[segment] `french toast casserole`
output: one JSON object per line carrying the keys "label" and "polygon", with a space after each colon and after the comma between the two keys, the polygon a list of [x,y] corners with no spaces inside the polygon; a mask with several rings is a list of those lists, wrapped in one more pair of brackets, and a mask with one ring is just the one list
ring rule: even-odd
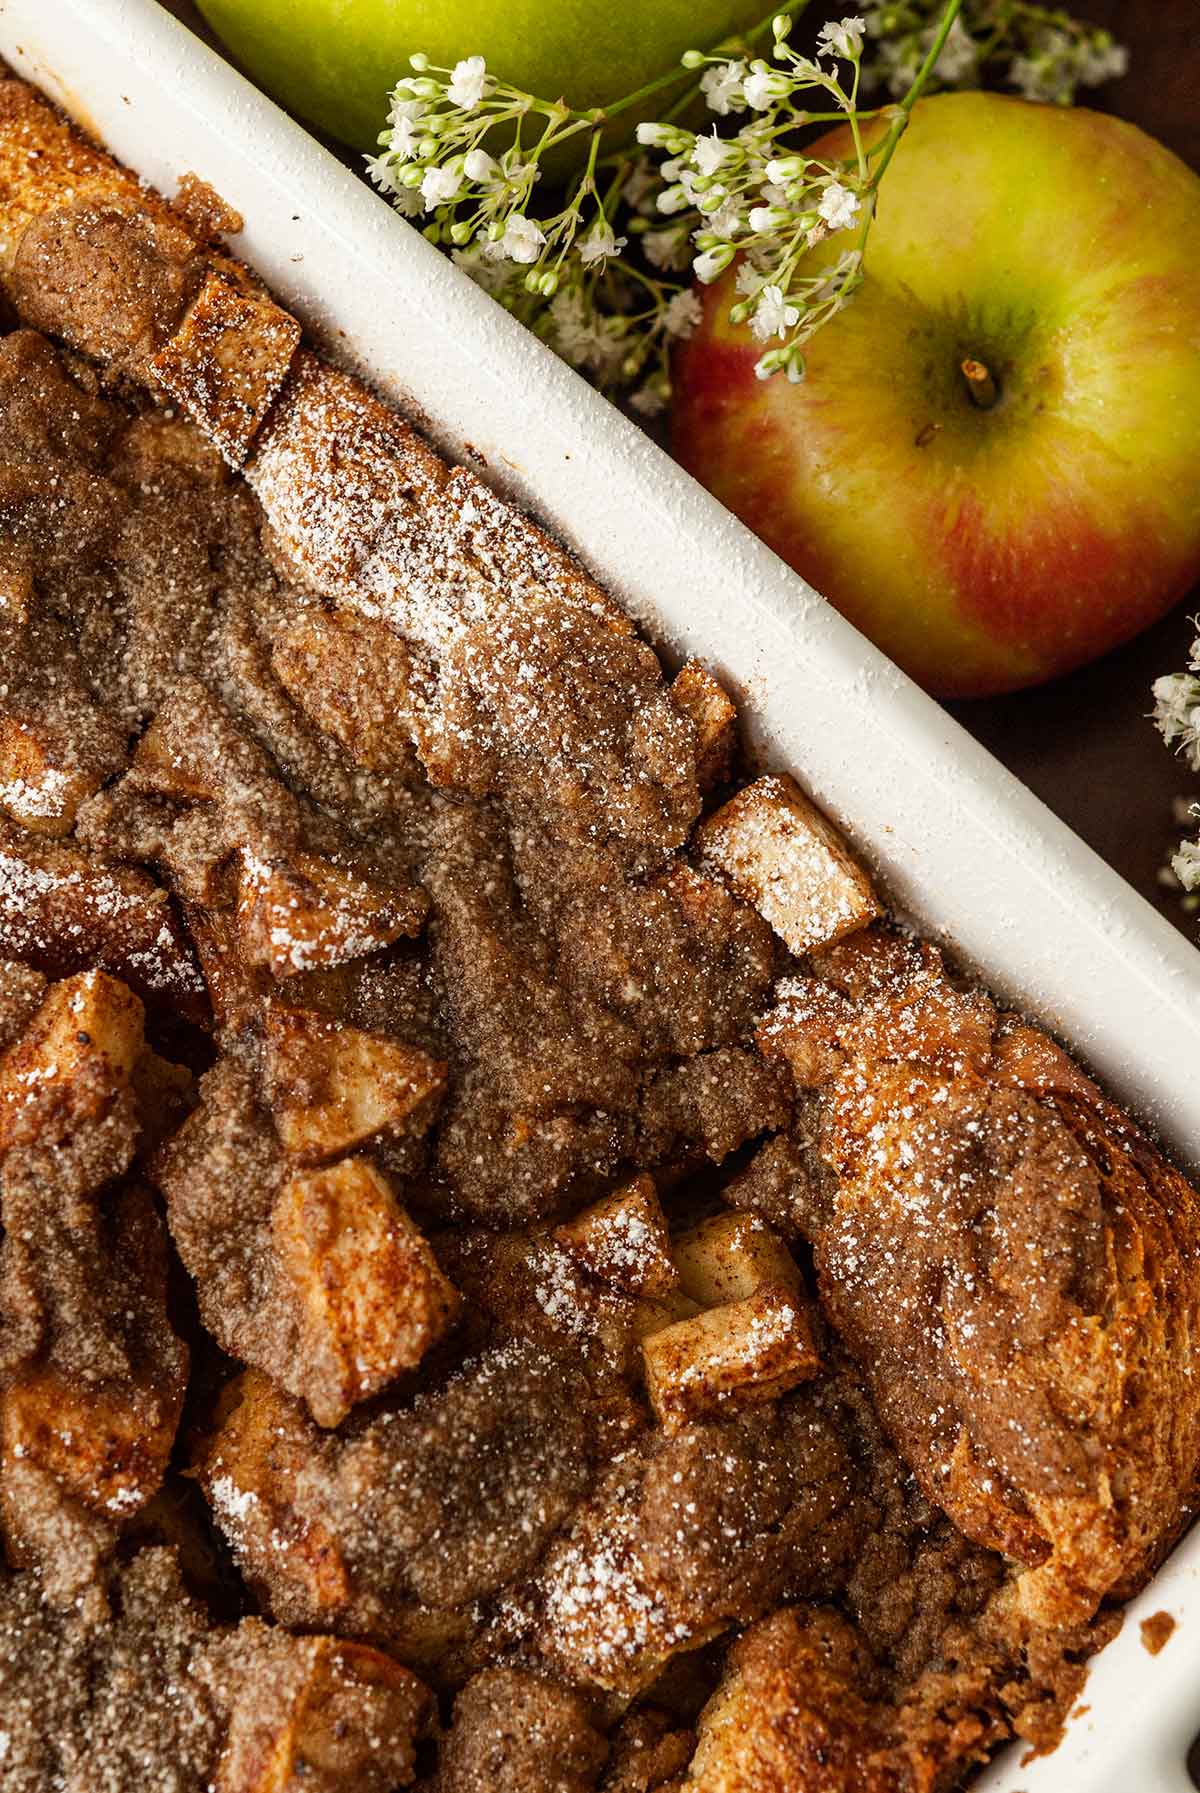
{"label": "french toast casserole", "polygon": [[1192,1516],[1200,1454],[1198,1196],[1065,1052],[891,919],[864,866],[791,778],[745,771],[732,699],[704,665],[665,668],[612,599],[550,538],[304,342],[300,326],[223,246],[240,222],[192,176],[168,206],[15,78],[0,82],[0,1223],[0,1789],[14,1793],[950,1793],[1007,1739],[1054,1743],[1094,1652]]}

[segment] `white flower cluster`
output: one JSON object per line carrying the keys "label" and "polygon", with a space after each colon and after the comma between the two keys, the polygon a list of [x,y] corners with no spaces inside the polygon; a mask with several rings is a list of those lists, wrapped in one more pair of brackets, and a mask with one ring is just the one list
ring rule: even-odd
{"label": "white flower cluster", "polygon": [[1165,741],[1182,755],[1192,771],[1200,772],[1200,636],[1192,644],[1187,671],[1163,676],[1155,681],[1151,691],[1155,700],[1154,721]]}
{"label": "white flower cluster", "polygon": [[1022,96],[1029,100],[1066,105],[1071,104],[1078,88],[1097,86],[1126,73],[1129,53],[1103,30],[1070,33],[1055,25],[1046,25],[1033,36],[1027,53],[1012,62],[1010,79]]}
{"label": "white flower cluster", "polygon": [[[1174,747],[1191,771],[1200,773],[1200,639],[1199,635],[1192,645],[1186,671],[1162,676],[1152,686],[1155,725],[1168,745]],[[1200,840],[1184,840],[1172,858],[1165,882],[1179,884],[1186,892],[1200,888]],[[1184,802],[1180,821],[1200,819],[1200,810]]]}
{"label": "white flower cluster", "polygon": [[652,264],[665,270],[688,266],[700,285],[713,283],[741,256],[734,322],[748,321],[756,341],[775,344],[758,359],[760,378],[782,370],[793,380],[803,376],[802,345],[850,296],[861,277],[861,252],[849,252],[816,273],[805,270],[806,255],[829,237],[864,221],[864,201],[872,188],[867,160],[861,153],[848,164],[822,162],[792,149],[786,139],[814,116],[797,98],[818,94],[826,118],[852,115],[865,30],[864,20],[853,15],[825,24],[817,35],[816,60],[796,54],[789,45],[790,17],[781,14],[773,22],[773,61],[697,57],[691,66],[705,65],[699,85],[710,109],[720,116],[751,115],[733,134],[694,133],[674,124],[646,123],[637,128],[641,146],[664,152],[654,209],[658,215],[679,220],[665,229],[650,229],[645,214],[633,225]]}
{"label": "white flower cluster", "polygon": [[[478,54],[441,69],[419,54],[393,91],[387,123],[368,167],[372,180],[480,285],[604,390],[623,393],[644,413],[660,410],[669,397],[671,349],[697,327],[703,310],[696,291],[738,267],[728,315],[760,344],[757,374],[804,377],[803,346],[850,300],[863,278],[863,255],[880,180],[917,96],[932,75],[943,85],[972,85],[1007,54],[1013,79],[1033,97],[1061,100],[1068,89],[1119,73],[1125,57],[1104,32],[1016,0],[879,0],[819,28],[811,56],[791,48],[792,6],[749,34],[746,47],[770,31],[770,56],[689,50],[681,60],[694,79],[692,96],[676,97],[666,121],[638,125],[639,154],[607,146],[607,124],[646,91],[591,112],[521,91],[495,78]],[[534,201],[545,158],[573,139],[583,170],[557,210]],[[885,109],[887,128],[864,141],[858,92],[873,79],[901,98],[899,107]],[[798,132],[848,122],[853,147],[844,159],[817,159],[805,150]],[[699,133],[678,124],[689,97],[702,97],[717,122]],[[676,88],[681,77],[669,73],[657,85]]]}
{"label": "white flower cluster", "polygon": [[[492,80],[480,55],[462,59],[450,70],[432,68],[425,56],[412,57],[413,75],[399,82],[392,93],[387,128],[380,134],[380,154],[367,159],[368,173],[405,215],[433,214],[435,221],[427,235],[461,246],[480,235],[485,257],[530,266],[538,260],[547,239],[541,225],[524,210],[540,173],[535,159],[525,159],[513,144],[495,156],[482,146],[484,137],[498,125],[511,125],[531,110],[530,97]],[[464,204],[471,208],[471,220],[444,216]],[[565,107],[545,109],[567,117]],[[445,232],[435,220],[443,214]]]}
{"label": "white flower cluster", "polygon": [[[1072,19],[1059,10],[1012,0],[999,7],[994,0],[964,0],[939,57],[931,88],[978,86],[985,71],[1002,75],[1025,99],[1069,105],[1080,87],[1095,87],[1126,72],[1128,53],[1103,29]],[[870,48],[862,63],[866,86],[883,88],[898,98],[908,90],[933,42],[943,8],[939,0],[883,0],[865,7],[863,18]]]}

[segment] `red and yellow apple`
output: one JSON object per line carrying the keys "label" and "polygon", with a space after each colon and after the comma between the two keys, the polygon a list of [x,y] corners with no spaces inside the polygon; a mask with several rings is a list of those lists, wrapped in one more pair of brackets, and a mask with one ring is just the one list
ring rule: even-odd
{"label": "red and yellow apple", "polygon": [[[877,644],[931,690],[947,696],[998,692],[1039,682],[1104,653],[1154,621],[1200,578],[1200,177],[1138,129],[1108,116],[971,92],[921,102],[882,182],[859,293],[811,342],[804,381],[755,378],[763,345],[729,322],[734,270],[703,294],[703,321],[677,356],[671,442],[680,461]],[[995,403],[978,404],[963,362],[981,362],[994,382]],[[811,151],[822,159],[851,153],[847,133],[839,128]],[[815,269],[854,244],[847,231],[811,253]]]}

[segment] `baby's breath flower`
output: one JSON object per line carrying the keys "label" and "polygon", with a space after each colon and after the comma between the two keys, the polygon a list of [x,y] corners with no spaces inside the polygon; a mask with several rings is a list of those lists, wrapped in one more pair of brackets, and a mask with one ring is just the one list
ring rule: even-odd
{"label": "baby's breath flower", "polygon": [[654,198],[659,182],[659,176],[649,158],[641,156],[634,164],[622,188],[622,198],[638,214],[653,213],[655,207]]}
{"label": "baby's breath flower", "polygon": [[523,214],[511,213],[506,220],[503,235],[500,241],[506,256],[513,261],[522,264],[531,264],[537,261],[541,249],[546,241],[546,236],[538,224]]}
{"label": "baby's breath flower", "polygon": [[700,89],[710,110],[720,116],[745,110],[747,101],[744,85],[747,71],[745,62],[740,60],[717,63],[706,70],[699,83]]}
{"label": "baby's breath flower", "polygon": [[861,202],[858,195],[835,180],[828,183],[823,192],[817,207],[820,216],[832,231],[842,230],[852,224],[859,211]]}
{"label": "baby's breath flower", "polygon": [[791,89],[791,82],[787,76],[763,63],[756,63],[743,84],[744,97],[749,106],[759,111],[768,111],[777,101],[787,97]]}
{"label": "baby's breath flower", "polygon": [[1200,841],[1184,840],[1170,861],[1171,869],[1180,886],[1188,892],[1200,886]]}
{"label": "baby's breath flower", "polygon": [[[1065,12],[1020,0],[963,0],[962,10],[946,38],[935,72],[934,86],[976,85],[983,71],[1002,76],[1026,98],[1046,103],[1071,103],[1078,88],[1098,85],[1125,73],[1128,54],[1102,29],[1072,18]],[[873,53],[863,64],[865,83],[885,87],[897,97],[906,92],[934,40],[943,8],[940,0],[885,0],[865,7],[864,22]]]}
{"label": "baby's breath flower", "polygon": [[759,342],[764,342],[775,336],[783,337],[799,322],[800,312],[799,307],[786,302],[783,290],[772,282],[761,286],[751,322],[751,332]]}
{"label": "baby's breath flower", "polygon": [[861,52],[866,25],[861,17],[844,17],[841,21],[825,23],[818,34],[818,55],[828,55],[850,60],[856,60]]}
{"label": "baby's breath flower", "polygon": [[726,200],[716,212],[710,214],[707,220],[708,227],[716,237],[731,239],[738,236],[746,229],[747,219],[732,200]]}
{"label": "baby's breath flower", "polygon": [[480,185],[485,185],[503,178],[499,164],[488,152],[481,148],[476,147],[467,153],[463,165],[463,171],[469,180]]}
{"label": "baby's breath flower", "polygon": [[[489,74],[482,56],[468,56],[446,69],[419,52],[391,95],[387,123],[367,172],[406,217],[426,213],[425,236],[449,248],[458,266],[604,390],[624,392],[645,413],[661,408],[669,393],[671,346],[694,330],[702,312],[697,290],[738,265],[728,316],[762,345],[756,375],[804,378],[804,344],[852,299],[863,279],[863,256],[880,180],[935,60],[940,79],[977,80],[982,63],[991,72],[1000,39],[1028,89],[1058,99],[1066,87],[1120,72],[1124,55],[1105,33],[1017,0],[871,0],[863,15],[829,21],[818,34],[818,62],[791,48],[792,14],[803,0],[789,0],[790,10],[765,20],[743,40],[749,45],[769,37],[769,57],[729,54],[727,48],[688,51],[682,61],[694,84],[665,117],[637,125],[638,152],[609,147],[608,123],[645,91],[593,113],[522,91]],[[868,151],[858,131],[859,81],[868,74],[891,81],[900,101]],[[804,151],[803,129],[834,114],[854,125],[854,153],[835,163],[813,161]],[[583,171],[561,200],[542,199],[542,164],[569,141]],[[816,269],[807,251],[854,225],[853,245]],[[720,123],[699,135],[682,122],[699,96]],[[1190,736],[1200,764],[1199,725]]]}
{"label": "baby's breath flower", "polygon": [[669,384],[661,379],[651,379],[633,391],[629,400],[630,406],[640,414],[648,418],[652,418],[662,413],[668,403],[670,394]]}
{"label": "baby's breath flower", "polygon": [[672,126],[651,121],[643,121],[636,126],[636,141],[643,147],[672,149],[679,134]]}
{"label": "baby's breath flower", "polygon": [[433,211],[439,206],[451,203],[457,198],[461,185],[460,174],[452,168],[433,165],[426,168],[420,183],[420,195],[426,211]]}
{"label": "baby's breath flower", "polygon": [[937,66],[937,74],[940,81],[947,86],[958,86],[972,80],[976,74],[979,58],[979,46],[966,29],[960,16],[955,19],[944,44]]}
{"label": "baby's breath flower", "polygon": [[644,232],[640,238],[641,248],[648,262],[654,267],[661,270],[680,270],[688,264],[688,233],[686,224],[672,228]]}
{"label": "baby's breath flower", "polygon": [[459,61],[453,69],[451,79],[446,88],[446,96],[450,103],[469,113],[479,106],[488,90],[485,58],[475,55]]}
{"label": "baby's breath flower", "polygon": [[702,319],[702,306],[693,290],[685,289],[674,294],[665,307],[663,315],[664,330],[669,337],[682,340],[690,336]]}
{"label": "baby's breath flower", "polygon": [[689,196],[683,184],[678,183],[661,191],[657,198],[657,210],[664,215],[672,215],[686,209],[689,203]]}
{"label": "baby's breath flower", "polygon": [[691,160],[702,175],[713,176],[731,154],[730,147],[726,141],[718,137],[714,129],[713,134],[699,137],[694,144]]}
{"label": "baby's breath flower", "polygon": [[693,262],[693,271],[697,280],[704,284],[709,284],[717,279],[733,259],[734,251],[731,245],[720,245],[698,255]]}
{"label": "baby's breath flower", "polygon": [[627,237],[615,237],[610,225],[606,221],[594,226],[589,234],[579,245],[578,254],[586,267],[618,254],[627,244]]}

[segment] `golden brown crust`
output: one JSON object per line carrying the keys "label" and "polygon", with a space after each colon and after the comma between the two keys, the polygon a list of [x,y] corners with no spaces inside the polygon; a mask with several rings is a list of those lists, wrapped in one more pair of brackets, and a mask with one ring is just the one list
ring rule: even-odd
{"label": "golden brown crust", "polygon": [[1030,1614],[1050,1625],[1086,1621],[1107,1594],[1123,1594],[1144,1579],[1191,1513],[1200,1451],[1200,1392],[1194,1388],[1195,1290],[1200,1211],[1192,1188],[1047,1039],[1027,1027],[1002,1024],[978,993],[957,990],[931,949],[869,935],[833,950],[822,966],[831,984],[791,986],[760,1034],[764,1045],[822,1091],[821,1154],[839,1179],[831,1210],[816,1239],[823,1305],[866,1368],[881,1415],[928,1492],[968,1535],[1024,1563],[1018,1587]]}

